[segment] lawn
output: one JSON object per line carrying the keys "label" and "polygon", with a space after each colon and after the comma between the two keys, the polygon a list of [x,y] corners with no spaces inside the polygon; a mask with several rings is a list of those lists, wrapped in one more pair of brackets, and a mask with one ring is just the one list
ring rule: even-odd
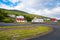
{"label": "lawn", "polygon": [[51,29],[51,28],[44,26],[39,26],[35,27],[31,26],[32,27],[26,26],[27,27],[21,26],[6,26],[8,27],[4,26],[0,26],[0,30],[1,28],[0,33],[0,40],[21,40],[26,38],[30,38],[35,37],[39,35],[41,35],[50,31]]}

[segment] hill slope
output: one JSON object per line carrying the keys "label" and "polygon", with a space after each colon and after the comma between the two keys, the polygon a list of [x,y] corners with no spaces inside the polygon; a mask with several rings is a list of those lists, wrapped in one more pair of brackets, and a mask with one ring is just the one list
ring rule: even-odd
{"label": "hill slope", "polygon": [[15,19],[8,17],[9,14],[17,15],[15,16],[21,15],[25,17],[25,20],[30,21],[35,17],[46,18],[48,18],[43,16],[38,15],[30,14],[26,12],[15,10],[11,10],[1,9],[0,7],[0,22],[14,22]]}

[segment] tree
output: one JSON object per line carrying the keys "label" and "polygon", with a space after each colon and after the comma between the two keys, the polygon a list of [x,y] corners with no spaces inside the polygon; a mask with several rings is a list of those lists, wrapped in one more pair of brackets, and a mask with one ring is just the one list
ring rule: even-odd
{"label": "tree", "polygon": [[4,18],[7,17],[7,13],[4,12],[4,10],[0,10],[0,22],[3,21]]}
{"label": "tree", "polygon": [[30,15],[22,15],[26,18],[24,19],[27,20],[29,22],[31,22],[34,17]]}

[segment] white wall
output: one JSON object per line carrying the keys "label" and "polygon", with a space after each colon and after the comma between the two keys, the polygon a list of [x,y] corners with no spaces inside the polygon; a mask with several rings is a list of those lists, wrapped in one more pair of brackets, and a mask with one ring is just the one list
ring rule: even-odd
{"label": "white wall", "polygon": [[32,22],[44,22],[44,20],[42,19],[33,19]]}

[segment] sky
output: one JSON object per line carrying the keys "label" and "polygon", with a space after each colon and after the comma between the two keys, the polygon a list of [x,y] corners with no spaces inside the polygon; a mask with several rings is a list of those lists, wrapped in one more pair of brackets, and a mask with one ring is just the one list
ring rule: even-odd
{"label": "sky", "polygon": [[60,0],[0,0],[0,8],[2,8],[10,10],[19,10],[27,12],[31,14],[35,14],[44,16],[54,18],[60,19]]}

